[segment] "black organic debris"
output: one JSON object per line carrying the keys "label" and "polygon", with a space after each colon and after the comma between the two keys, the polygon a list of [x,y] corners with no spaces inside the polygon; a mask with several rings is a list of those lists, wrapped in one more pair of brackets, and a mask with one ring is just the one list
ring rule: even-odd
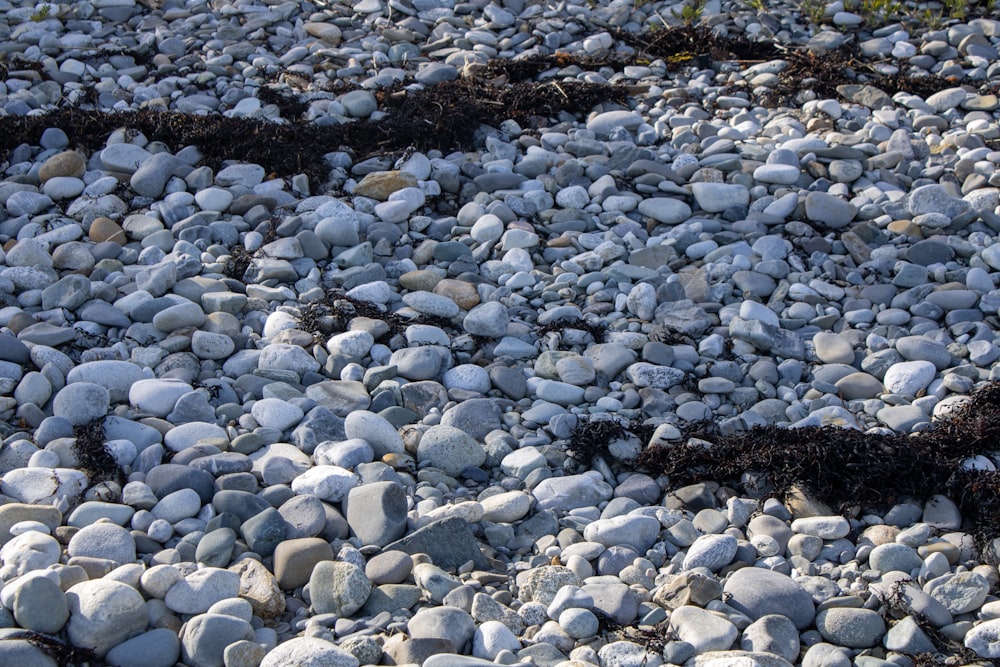
{"label": "black organic debris", "polygon": [[539,336],[543,336],[548,333],[553,332],[561,332],[567,329],[573,329],[589,333],[593,339],[595,343],[604,343],[607,330],[607,325],[600,321],[591,321],[566,317],[557,319],[539,327],[537,332]]}
{"label": "black organic debris", "polygon": [[[233,158],[262,165],[272,178],[306,174],[314,186],[324,183],[330,173],[323,156],[330,152],[349,150],[360,156],[400,152],[409,147],[424,151],[435,149],[447,152],[472,148],[475,134],[482,124],[496,125],[510,118],[527,127],[543,126],[561,112],[580,114],[590,111],[596,104],[609,101],[626,102],[626,87],[570,81],[545,84],[522,83],[497,87],[465,78],[413,91],[398,86],[377,91],[379,106],[387,114],[385,119],[321,126],[294,117],[280,123],[258,119],[232,118],[221,115],[199,115],[146,108],[136,111],[118,112],[68,107],[37,115],[0,117],[0,151],[8,151],[23,143],[37,144],[46,128],[58,127],[66,132],[71,146],[93,151],[105,145],[108,135],[122,126],[141,133],[149,140],[162,142],[175,151],[189,144],[200,148],[205,164],[214,168]],[[295,112],[300,108],[293,98],[283,99],[281,104]]]}
{"label": "black organic debris", "polygon": [[638,34],[621,31],[615,33],[615,37],[636,50],[639,58],[647,61],[661,58],[671,70],[690,65],[707,68],[714,61],[757,62],[784,57],[785,52],[770,41],[748,39],[744,36],[724,36],[704,24],[683,26],[652,30]]}
{"label": "black organic debris", "polygon": [[642,454],[637,465],[653,473],[669,475],[673,486],[710,480],[741,488],[741,476],[749,471],[765,475],[779,495],[797,486],[826,504],[845,512],[857,508],[883,510],[906,498],[926,499],[938,493],[954,501],[973,530],[981,549],[1000,534],[1000,473],[965,469],[963,464],[968,458],[1000,450],[1000,382],[993,382],[974,392],[969,399],[950,419],[934,423],[931,429],[913,434],[870,434],[853,429],[829,427],[780,428],[773,426],[757,427],[742,435],[713,437],[709,446],[650,446]]}
{"label": "black organic debris", "polygon": [[96,654],[92,650],[84,648],[77,648],[54,637],[26,629],[4,637],[5,640],[25,640],[56,662],[59,667],[78,667],[89,664],[100,664]]}
{"label": "black organic debris", "polygon": [[82,425],[74,426],[75,441],[73,447],[80,468],[87,473],[91,485],[104,481],[116,482],[119,486],[125,486],[126,476],[106,445],[106,437],[104,424],[105,418],[102,417]]}
{"label": "black organic debris", "polygon": [[936,648],[936,652],[925,652],[907,655],[912,659],[915,667],[950,667],[956,665],[972,665],[979,664],[980,658],[975,652],[967,648],[960,642],[952,640],[943,633],[924,615],[914,610],[904,597],[904,587],[918,583],[908,579],[895,581],[878,611],[889,628],[907,617],[911,618]]}

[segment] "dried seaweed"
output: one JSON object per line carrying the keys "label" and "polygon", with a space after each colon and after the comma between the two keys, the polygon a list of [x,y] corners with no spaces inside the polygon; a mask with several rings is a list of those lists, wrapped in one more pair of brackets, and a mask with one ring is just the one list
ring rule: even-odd
{"label": "dried seaweed", "polygon": [[7,640],[24,640],[30,643],[56,662],[59,667],[78,667],[88,664],[102,664],[95,653],[91,649],[73,647],[73,646],[48,635],[29,630],[25,630],[3,637]]}
{"label": "dried seaweed", "polygon": [[[346,148],[361,156],[398,152],[407,149],[453,151],[473,148],[476,132],[482,124],[495,125],[509,118],[528,127],[542,127],[561,112],[583,114],[604,101],[626,102],[628,89],[618,86],[572,82],[542,84],[520,83],[501,87],[464,79],[412,91],[398,87],[381,90],[376,94],[386,117],[377,121],[366,120],[323,127],[294,117],[281,123],[251,118],[233,118],[217,114],[200,115],[150,109],[120,112],[68,107],[37,115],[0,117],[0,151],[9,151],[22,143],[37,144],[46,128],[57,127],[66,132],[71,145],[92,151],[104,146],[109,134],[122,126],[144,134],[150,141],[159,141],[176,150],[188,145],[198,146],[204,156],[204,164],[217,169],[225,160],[238,159],[262,165],[268,173],[281,178],[305,173],[315,187],[325,182],[330,171],[322,156]],[[290,98],[281,103],[295,112],[299,103]]]}
{"label": "dried seaweed", "polygon": [[595,322],[567,317],[555,320],[539,327],[537,332],[539,336],[543,336],[548,333],[555,332],[560,332],[566,329],[573,329],[589,333],[596,343],[604,343],[608,326],[600,321]]}
{"label": "dried seaweed", "polygon": [[106,438],[103,417],[81,425],[74,426],[75,441],[73,449],[79,464],[79,468],[87,473],[90,483],[94,484],[104,481],[112,481],[124,487],[126,479],[125,473],[118,464],[106,445]]}
{"label": "dried seaweed", "polygon": [[971,526],[981,549],[1000,533],[1000,473],[963,469],[963,462],[969,457],[1000,450],[1000,383],[990,383],[972,394],[969,401],[951,419],[935,423],[930,430],[912,434],[867,434],[857,430],[830,427],[780,428],[775,426],[757,427],[742,435],[711,437],[711,447],[648,447],[639,458],[639,466],[656,474],[669,474],[674,485],[710,480],[739,487],[741,475],[748,471],[766,473],[779,494],[799,486],[821,501],[844,512],[859,506],[865,509],[885,510],[906,497],[925,499],[939,493],[953,500]]}

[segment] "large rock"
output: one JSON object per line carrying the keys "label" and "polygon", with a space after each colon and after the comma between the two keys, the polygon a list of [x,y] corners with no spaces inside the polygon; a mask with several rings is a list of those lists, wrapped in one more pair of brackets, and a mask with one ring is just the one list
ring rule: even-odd
{"label": "large rock", "polygon": [[754,620],[770,614],[778,614],[788,617],[800,631],[811,624],[815,616],[815,606],[809,594],[792,579],[788,576],[775,571],[762,568],[746,567],[731,573],[724,586],[723,593],[728,596],[727,604]]}

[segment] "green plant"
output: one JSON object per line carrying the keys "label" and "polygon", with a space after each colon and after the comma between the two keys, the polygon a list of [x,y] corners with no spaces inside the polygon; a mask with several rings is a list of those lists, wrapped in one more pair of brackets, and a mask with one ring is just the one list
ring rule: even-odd
{"label": "green plant", "polygon": [[42,4],[30,17],[31,21],[36,22],[40,22],[50,17],[52,6],[48,4]]}
{"label": "green plant", "polygon": [[746,5],[751,9],[757,12],[765,11],[765,4],[763,0],[747,0]]}
{"label": "green plant", "polygon": [[968,14],[969,8],[969,4],[968,0],[943,0],[944,7],[943,12],[947,17],[960,20],[965,19]]}
{"label": "green plant", "polygon": [[826,3],[822,0],[800,0],[799,5],[800,12],[813,24],[820,25],[824,17],[826,8]]}
{"label": "green plant", "polygon": [[672,9],[671,11],[674,17],[681,19],[685,26],[692,26],[701,19],[704,9],[707,0],[689,0],[689,2],[685,3],[679,12]]}
{"label": "green plant", "polygon": [[875,26],[883,25],[898,18],[902,12],[903,8],[902,4],[896,0],[862,0],[860,7],[860,12],[868,24]]}

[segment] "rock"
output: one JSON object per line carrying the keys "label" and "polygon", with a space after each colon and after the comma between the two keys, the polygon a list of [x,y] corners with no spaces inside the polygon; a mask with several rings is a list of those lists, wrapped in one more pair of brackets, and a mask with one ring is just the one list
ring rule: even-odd
{"label": "rock", "polygon": [[273,557],[274,561],[274,574],[280,588],[284,590],[292,590],[304,585],[309,581],[315,565],[323,561],[331,561],[334,557],[333,549],[327,541],[313,537],[302,538],[285,540],[276,547]]}
{"label": "rock", "polygon": [[27,630],[48,634],[56,634],[65,625],[69,617],[69,609],[66,597],[59,585],[44,577],[30,577],[18,586],[13,597],[12,613],[19,626]]}
{"label": "rock", "polygon": [[676,632],[679,639],[692,645],[697,653],[729,649],[740,633],[733,623],[707,610],[692,606],[682,606],[672,611],[670,618],[670,627]]}
{"label": "rock", "polygon": [[90,648],[100,657],[105,656],[110,649],[132,636],[146,629],[147,619],[144,600],[139,592],[125,584],[114,581],[99,579],[76,584],[65,592],[71,616],[65,630],[74,646]]}
{"label": "rock", "polygon": [[737,551],[737,542],[731,535],[717,535],[711,534],[699,537],[689,548],[683,562],[682,567],[686,570],[703,567],[715,572],[731,562]]}
{"label": "rock", "polygon": [[253,638],[253,629],[246,620],[227,615],[214,613],[203,613],[195,616],[186,623],[180,635],[182,661],[188,664],[210,667],[224,667],[224,654],[226,647],[235,642]]}
{"label": "rock", "polygon": [[177,613],[186,614],[201,614],[209,610],[212,605],[222,600],[238,597],[240,588],[240,576],[234,571],[219,568],[206,567],[188,575],[169,589],[164,599],[167,608]]}
{"label": "rock", "polygon": [[407,631],[414,639],[433,638],[448,640],[455,652],[463,652],[466,646],[473,638],[476,627],[475,623],[469,614],[463,610],[453,607],[442,606],[421,609],[407,622]]}
{"label": "rock", "polygon": [[819,612],[816,616],[816,627],[825,639],[832,644],[852,648],[867,648],[873,646],[881,640],[886,630],[885,623],[877,612],[868,609],[850,608],[829,608]]}
{"label": "rock", "polygon": [[405,491],[398,483],[390,481],[380,481],[353,488],[348,494],[345,515],[352,532],[366,545],[384,546],[404,536],[407,524],[407,504]]}
{"label": "rock", "polygon": [[310,637],[297,637],[282,643],[277,647],[269,652],[260,663],[260,667],[358,667],[359,661],[352,655],[330,642],[321,639]]}
{"label": "rock", "polygon": [[812,623],[815,613],[815,607],[808,593],[804,590],[788,576],[775,571],[758,568],[743,568],[730,574],[724,586],[724,594],[728,594],[729,598],[727,604],[754,620],[772,614],[784,615],[800,630],[807,627]]}
{"label": "rock", "polygon": [[175,632],[166,628],[157,628],[131,638],[119,644],[109,651],[106,657],[108,664],[117,667],[172,667],[180,659],[180,642]]}
{"label": "rock", "polygon": [[324,561],[316,564],[309,579],[309,587],[312,606],[316,613],[333,613],[343,616],[350,616],[362,607],[371,592],[372,586],[361,568],[351,563],[336,561]]}
{"label": "rock", "polygon": [[437,425],[429,428],[420,438],[417,451],[418,461],[437,468],[452,476],[458,476],[467,468],[481,466],[486,459],[486,454],[481,445],[465,432],[451,426]]}

